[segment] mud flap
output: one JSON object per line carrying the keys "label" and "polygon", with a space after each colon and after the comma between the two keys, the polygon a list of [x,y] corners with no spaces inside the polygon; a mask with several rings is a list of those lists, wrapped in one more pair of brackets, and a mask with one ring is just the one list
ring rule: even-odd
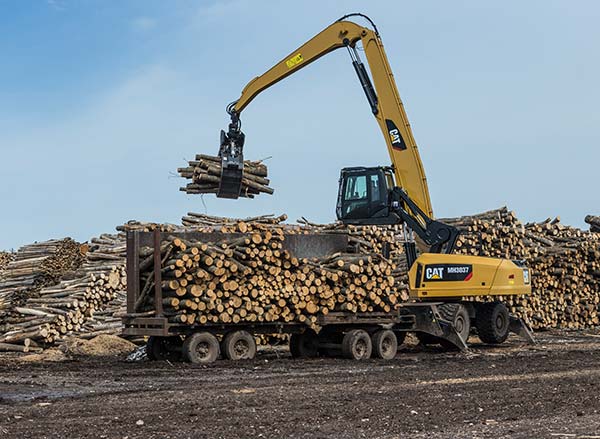
{"label": "mud flap", "polygon": [[511,332],[519,336],[524,339],[527,343],[532,344],[536,344],[536,341],[533,335],[533,332],[529,326],[525,323],[523,319],[512,316],[510,316],[509,328],[509,332]]}

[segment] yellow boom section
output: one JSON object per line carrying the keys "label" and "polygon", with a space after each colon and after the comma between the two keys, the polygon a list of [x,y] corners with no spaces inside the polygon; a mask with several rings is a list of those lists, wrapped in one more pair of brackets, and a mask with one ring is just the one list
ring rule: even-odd
{"label": "yellow boom section", "polygon": [[[405,190],[410,198],[432,219],[433,213],[425,174],[415,141],[379,35],[374,31],[349,21],[338,21],[329,26],[283,59],[262,75],[255,78],[247,84],[238,100],[231,108],[238,114],[262,91],[334,50],[345,47],[354,47],[358,41],[361,41],[368,63],[377,97],[377,103],[374,115],[383,133],[395,172],[396,184]],[[415,217],[419,218],[415,211]]]}

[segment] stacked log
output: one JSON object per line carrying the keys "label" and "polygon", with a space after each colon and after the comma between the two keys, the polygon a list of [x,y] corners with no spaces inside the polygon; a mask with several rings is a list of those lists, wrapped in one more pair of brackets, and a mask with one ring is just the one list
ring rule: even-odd
{"label": "stacked log", "polygon": [[477,215],[442,220],[459,228],[462,233],[457,244],[457,253],[525,260],[532,272],[532,294],[528,296],[512,296],[501,298],[510,306],[511,312],[524,318],[535,328],[561,328],[580,329],[599,325],[600,287],[600,234],[563,225],[558,218],[549,218],[542,222],[522,224],[511,211],[505,207]]}
{"label": "stacked log", "polygon": [[[91,316],[84,321],[79,330],[75,335],[80,338],[87,339],[93,338],[101,334],[121,335],[123,326],[122,319],[127,313],[126,308],[126,299],[127,293],[125,289],[114,291],[114,298],[104,305],[97,308]],[[121,277],[121,281],[125,282],[125,277]]]}
{"label": "stacked log", "polygon": [[10,261],[0,273],[0,325],[3,317],[15,306],[19,305],[28,297],[34,295],[45,286],[54,284],[65,273],[78,267],[83,260],[82,249],[78,243],[69,238],[58,240],[52,240],[23,246],[12,256]]}
{"label": "stacked log", "polygon": [[[221,179],[221,157],[198,154],[195,160],[188,161],[188,166],[177,170],[181,177],[191,180],[185,187],[179,189],[189,194],[196,194],[217,193],[218,191]],[[267,177],[267,167],[260,161],[251,161],[245,160],[242,177],[242,183],[240,196],[250,198],[261,193],[273,194],[273,189],[268,186],[270,181]]]}
{"label": "stacked log", "polygon": [[14,258],[14,253],[10,252],[8,252],[0,251],[0,271],[4,269]]}
{"label": "stacked log", "polygon": [[[348,252],[354,253],[384,255],[388,259],[393,262],[396,267],[393,271],[396,286],[405,301],[408,297],[408,268],[403,245],[406,239],[404,227],[400,225],[371,226],[345,225],[339,222],[327,224],[318,224],[310,221],[303,217],[297,220],[297,224],[287,224],[283,222],[289,218],[284,214],[277,216],[271,214],[252,217],[242,219],[221,217],[190,212],[182,218],[183,230],[192,230],[202,232],[243,233],[276,229],[279,233],[294,234],[334,233],[347,235],[349,244]],[[170,225],[167,227],[160,226],[162,231],[183,231]],[[145,231],[152,231],[154,227],[146,223],[142,225]],[[142,224],[137,224],[138,229]]]}
{"label": "stacked log", "polygon": [[[88,335],[97,335],[107,328],[92,325],[96,311],[105,309],[107,304],[117,300],[124,303],[126,285],[125,266],[125,245],[123,236],[111,235],[102,235],[91,240],[83,261],[76,270],[64,272],[59,277],[58,262],[61,258],[55,257],[41,265],[46,270],[51,270],[50,279],[61,277],[60,281],[49,282],[34,293],[28,290],[18,305],[13,306],[9,313],[0,323],[0,350],[16,350],[31,346],[45,346],[64,341],[66,336],[84,332]],[[26,254],[38,254],[28,247]],[[21,250],[17,253],[17,260],[23,260],[18,257]]]}
{"label": "stacked log", "polygon": [[[255,231],[241,237],[218,243],[191,241],[171,237],[161,246],[163,306],[171,322],[189,324],[255,322],[301,322],[313,327],[317,324],[317,316],[334,311],[363,312],[391,312],[404,300],[403,291],[398,289],[393,275],[396,265],[379,254],[337,253],[324,258],[297,259],[281,248],[286,235],[279,227],[259,232]],[[147,255],[140,263],[143,273],[141,278],[143,287],[137,304],[137,311],[141,312],[153,309],[154,276],[151,263],[152,255]]]}
{"label": "stacked log", "polygon": [[[212,216],[204,214],[189,212],[186,216],[182,217],[182,225],[187,228],[206,232],[215,231],[220,231],[224,233],[236,231],[242,233],[246,233],[254,227],[273,226],[278,226],[291,228],[295,227],[281,224],[287,220],[287,215],[283,214],[276,217],[271,214],[245,218],[244,219]],[[300,230],[296,226],[295,230]]]}
{"label": "stacked log", "polygon": [[590,225],[590,230],[591,232],[600,233],[600,216],[587,215],[585,218],[585,222]]}

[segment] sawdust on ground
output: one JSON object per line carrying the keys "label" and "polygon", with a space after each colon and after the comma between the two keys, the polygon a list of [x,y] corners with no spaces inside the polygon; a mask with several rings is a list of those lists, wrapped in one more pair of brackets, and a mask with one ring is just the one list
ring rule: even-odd
{"label": "sawdust on ground", "polygon": [[68,354],[76,356],[116,356],[128,354],[138,348],[135,344],[129,341],[115,335],[105,334],[101,334],[90,340],[81,339],[73,337],[66,341],[62,348]]}
{"label": "sawdust on ground", "polygon": [[19,357],[19,361],[26,362],[61,362],[69,360],[66,354],[60,350],[56,348],[52,348],[44,351],[40,353],[32,354]]}

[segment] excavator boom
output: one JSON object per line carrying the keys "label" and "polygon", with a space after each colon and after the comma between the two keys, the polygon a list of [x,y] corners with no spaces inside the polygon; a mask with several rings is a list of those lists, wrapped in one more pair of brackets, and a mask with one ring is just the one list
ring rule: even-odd
{"label": "excavator boom", "polygon": [[[524,262],[451,254],[458,235],[458,229],[434,219],[426,178],[419,154],[380,36],[374,23],[363,14],[350,14],[335,22],[281,60],[270,69],[247,84],[238,100],[227,106],[231,121],[228,133],[222,132],[220,154],[223,165],[220,196],[235,198],[240,189],[236,184],[243,168],[242,151],[244,136],[240,129],[240,114],[259,93],[336,49],[346,48],[373,114],[383,134],[392,163],[392,167],[355,167],[342,169],[337,204],[337,218],[348,224],[394,224],[403,223],[416,234],[427,251],[418,256],[415,243],[410,232],[404,244],[406,260],[409,268],[409,289],[411,297],[424,301],[438,300],[423,305],[444,308],[446,317],[436,316],[436,311],[429,307],[435,320],[446,318],[454,328],[456,338],[465,348],[472,317],[484,342],[501,343],[508,334],[508,329],[527,333],[527,327],[523,321],[510,317],[506,308],[501,302],[482,303],[462,302],[462,297],[525,294],[531,293],[530,273]],[[353,16],[361,16],[369,21],[373,28],[363,27],[347,19]],[[361,62],[358,49],[362,46],[369,69]],[[387,257],[386,250],[382,248],[382,254]]]}
{"label": "excavator boom", "polygon": [[[228,110],[233,119],[238,120],[241,113],[259,93],[336,49],[347,48],[351,56],[353,65],[358,75],[374,115],[384,136],[392,163],[397,185],[402,188],[425,215],[431,219],[433,213],[426,178],[417,147],[385,53],[382,41],[375,26],[371,30],[346,19],[352,16],[362,14],[350,14],[335,22],[288,55],[263,74],[251,80],[244,88],[238,100],[231,104]],[[364,66],[360,60],[357,48],[359,41],[362,45],[371,72],[372,82]],[[226,148],[230,147],[232,143],[227,143],[228,137],[236,137],[236,132],[231,130],[226,136]],[[420,224],[425,225],[425,218],[421,218],[417,212],[412,212]]]}

